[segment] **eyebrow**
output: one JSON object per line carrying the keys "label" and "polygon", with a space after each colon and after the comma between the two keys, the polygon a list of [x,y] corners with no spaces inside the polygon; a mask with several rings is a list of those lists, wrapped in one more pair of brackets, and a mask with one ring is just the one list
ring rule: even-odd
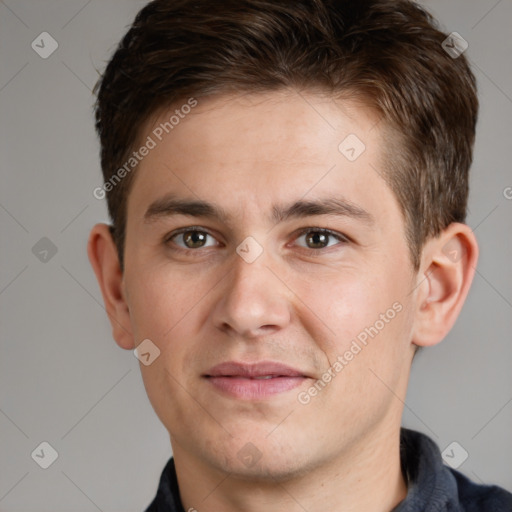
{"label": "eyebrow", "polygon": [[[287,205],[276,205],[272,207],[271,221],[278,223],[290,219],[322,215],[332,215],[353,218],[369,225],[375,222],[374,217],[367,211],[358,205],[339,197],[328,197],[316,200],[299,200]],[[148,207],[144,215],[144,222],[149,223],[159,218],[180,215],[206,218],[219,221],[228,224],[231,217],[225,209],[220,206],[206,201],[180,198],[171,193],[156,200]]]}

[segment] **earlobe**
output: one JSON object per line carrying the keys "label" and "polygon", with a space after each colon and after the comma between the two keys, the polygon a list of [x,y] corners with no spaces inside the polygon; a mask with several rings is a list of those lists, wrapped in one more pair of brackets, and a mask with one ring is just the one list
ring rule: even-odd
{"label": "earlobe", "polygon": [[117,344],[123,349],[133,349],[135,346],[131,330],[129,309],[124,288],[123,274],[120,268],[117,250],[108,225],[104,224],[96,224],[91,231],[88,243],[88,256],[99,284],[108,316],[111,323],[113,336]]}
{"label": "earlobe", "polygon": [[427,241],[422,252],[422,259],[421,268],[417,278],[422,280],[418,286],[415,318],[412,343],[418,346],[430,346],[439,343],[447,334],[453,326],[463,306],[475,273],[478,257],[478,247],[476,239],[472,231],[467,225],[459,223],[452,223],[437,237]]}

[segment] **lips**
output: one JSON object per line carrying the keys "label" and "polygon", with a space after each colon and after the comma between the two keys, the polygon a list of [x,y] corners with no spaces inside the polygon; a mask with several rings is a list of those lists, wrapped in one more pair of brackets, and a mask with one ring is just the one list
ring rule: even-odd
{"label": "lips", "polygon": [[272,377],[298,377],[305,376],[302,372],[293,368],[279,363],[271,362],[248,363],[226,362],[213,367],[208,373],[207,376],[214,377],[233,377],[258,378],[271,376]]}
{"label": "lips", "polygon": [[231,362],[225,362],[214,367],[204,376],[214,387],[218,391],[225,395],[241,399],[262,399],[288,391],[298,386],[310,377],[302,372],[289,366],[274,362],[243,363]]}

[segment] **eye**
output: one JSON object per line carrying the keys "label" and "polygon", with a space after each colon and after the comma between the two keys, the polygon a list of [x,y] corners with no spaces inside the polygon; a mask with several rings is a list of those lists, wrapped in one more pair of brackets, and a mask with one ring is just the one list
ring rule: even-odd
{"label": "eye", "polygon": [[[199,227],[187,227],[174,232],[164,238],[164,242],[167,246],[171,243],[179,249],[176,250],[192,250],[213,247],[219,244],[212,234],[205,230]],[[304,239],[305,245],[297,244],[312,253],[318,253],[320,250],[350,242],[349,238],[341,233],[322,228],[306,228],[301,230],[294,240]],[[209,242],[208,238],[212,239]]]}
{"label": "eye", "polygon": [[216,245],[215,241],[212,243],[207,243],[208,236],[209,237],[214,240],[213,236],[204,230],[191,227],[188,227],[173,233],[165,239],[165,243],[172,242],[179,247],[186,250],[191,249],[199,249]]}
{"label": "eye", "polygon": [[[306,246],[301,246],[307,249],[318,250],[330,247],[339,243],[343,244],[349,242],[349,238],[344,235],[324,228],[308,228],[301,231],[296,239],[297,240],[304,238]],[[330,240],[337,243],[330,243]]]}

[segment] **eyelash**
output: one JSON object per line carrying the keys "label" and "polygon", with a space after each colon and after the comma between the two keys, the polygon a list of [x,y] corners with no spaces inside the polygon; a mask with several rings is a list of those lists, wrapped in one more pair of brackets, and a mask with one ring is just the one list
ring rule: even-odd
{"label": "eyelash", "polygon": [[[295,235],[294,240],[295,240],[308,233],[318,233],[330,236],[338,240],[341,245],[349,243],[352,240],[347,236],[341,233],[325,228],[308,227],[302,229]],[[190,226],[174,231],[168,235],[165,236],[163,241],[165,245],[169,245],[172,240],[182,234],[190,231],[204,233],[214,238],[216,237],[209,231],[199,226]],[[322,251],[333,248],[333,246],[316,249],[301,247],[301,250],[309,255],[317,255]],[[172,248],[172,250],[180,252],[189,253],[198,251],[202,248],[194,249],[188,248],[188,249],[178,246]]]}

